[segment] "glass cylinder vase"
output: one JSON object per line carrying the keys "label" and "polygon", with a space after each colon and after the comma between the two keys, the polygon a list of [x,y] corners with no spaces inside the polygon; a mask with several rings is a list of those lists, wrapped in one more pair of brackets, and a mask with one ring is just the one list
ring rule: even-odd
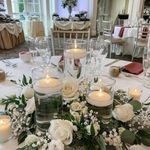
{"label": "glass cylinder vase", "polygon": [[91,86],[93,85],[90,85],[90,89],[87,95],[87,98],[88,108],[95,111],[96,112],[98,112],[98,118],[101,119],[102,119],[103,123],[108,124],[112,116],[113,101],[114,95],[114,90],[115,80],[107,76],[101,76],[99,80],[97,81],[97,85]]}
{"label": "glass cylinder vase", "polygon": [[36,121],[38,129],[39,129],[42,131],[44,131],[48,129],[50,124],[50,120],[55,119],[53,118],[57,117],[58,113],[61,113],[62,107],[62,92],[61,94],[62,87],[62,83],[60,79],[52,76],[49,71],[49,68],[45,68],[39,67],[41,68],[37,68],[33,69],[32,75],[33,77],[33,86],[35,94],[34,95],[35,99],[36,111]]}
{"label": "glass cylinder vase", "polygon": [[70,77],[69,76],[77,79],[81,79],[84,75],[86,62],[87,50],[87,42],[83,40],[67,40],[64,44],[64,51],[65,63],[65,67],[64,72],[66,77]]}

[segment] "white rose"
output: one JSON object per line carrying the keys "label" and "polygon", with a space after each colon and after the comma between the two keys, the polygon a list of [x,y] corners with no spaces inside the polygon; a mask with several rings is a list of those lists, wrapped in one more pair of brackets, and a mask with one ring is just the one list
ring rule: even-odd
{"label": "white rose", "polygon": [[32,98],[27,101],[27,104],[25,108],[26,114],[26,115],[31,114],[35,111],[36,107],[35,106],[35,100],[33,96]]}
{"label": "white rose", "polygon": [[32,89],[30,85],[26,85],[28,86],[23,87],[22,94],[23,95],[28,99],[30,99],[34,96],[34,92],[33,87]]}
{"label": "white rose", "polygon": [[114,118],[123,122],[125,122],[129,121],[134,117],[133,106],[130,104],[125,104],[123,105],[117,105],[113,111],[113,116]]}
{"label": "white rose", "polygon": [[[100,129],[100,124],[99,126],[98,122],[95,122],[93,125],[95,132],[95,137],[97,135]],[[86,129],[89,135],[91,135],[91,124],[87,126],[86,125]]]}
{"label": "white rose", "polygon": [[64,144],[59,140],[52,140],[49,144],[48,148],[50,149],[48,150],[64,150]]}
{"label": "white rose", "polygon": [[78,89],[78,84],[76,80],[74,79],[65,79],[63,83],[63,94],[64,98],[71,98],[75,96],[76,96]]}
{"label": "white rose", "polygon": [[25,145],[31,145],[33,143],[38,141],[40,139],[38,137],[32,134],[30,136],[29,134],[25,140]]}
{"label": "white rose", "polygon": [[56,140],[60,140],[62,142],[66,145],[72,144],[71,143],[73,139],[73,131],[74,127],[72,123],[73,122],[71,122],[67,120],[55,119],[57,120],[53,120],[49,123],[51,124],[49,130],[50,136],[51,134],[52,139]]}
{"label": "white rose", "polygon": [[76,119],[74,120],[80,121],[80,114],[78,112],[72,111],[70,109],[70,114]]}
{"label": "white rose", "polygon": [[73,102],[70,106],[70,109],[73,111],[81,111],[82,110],[82,106],[81,103],[77,102]]}
{"label": "white rose", "polygon": [[82,110],[83,115],[84,115],[88,113],[88,107],[86,105]]}

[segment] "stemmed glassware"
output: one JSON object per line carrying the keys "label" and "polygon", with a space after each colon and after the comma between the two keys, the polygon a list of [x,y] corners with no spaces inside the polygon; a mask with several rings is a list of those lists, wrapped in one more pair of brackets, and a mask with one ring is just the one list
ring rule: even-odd
{"label": "stemmed glassware", "polygon": [[100,39],[91,39],[90,44],[89,48],[90,46],[91,55],[91,63],[93,64],[93,68],[92,66],[95,76],[100,76],[102,74],[103,62],[106,57],[108,53],[108,46],[105,42],[104,40]]}
{"label": "stemmed glassware", "polygon": [[31,55],[31,61],[34,65],[36,63],[37,59],[37,51],[35,45],[35,39],[31,38],[30,40],[29,38],[29,51]]}
{"label": "stemmed glassware", "polygon": [[48,37],[37,37],[35,40],[35,46],[38,53],[42,60],[42,65],[47,66],[50,64],[51,56],[51,52],[50,48],[49,39]]}
{"label": "stemmed glassware", "polygon": [[144,76],[143,83],[144,81],[144,86],[148,88],[150,88],[150,49],[149,51],[146,47],[144,50],[143,58],[143,62]]}

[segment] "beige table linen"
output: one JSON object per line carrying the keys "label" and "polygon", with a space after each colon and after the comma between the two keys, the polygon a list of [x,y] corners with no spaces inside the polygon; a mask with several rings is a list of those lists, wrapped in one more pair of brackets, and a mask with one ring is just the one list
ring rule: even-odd
{"label": "beige table linen", "polygon": [[13,48],[22,43],[25,41],[24,34],[22,28],[21,23],[7,23],[3,24],[0,24],[0,50],[9,49]]}
{"label": "beige table linen", "polygon": [[27,21],[26,24],[27,28],[27,32],[28,36],[32,37],[45,36],[44,27],[43,22],[42,21],[34,20],[30,20],[32,21]]}

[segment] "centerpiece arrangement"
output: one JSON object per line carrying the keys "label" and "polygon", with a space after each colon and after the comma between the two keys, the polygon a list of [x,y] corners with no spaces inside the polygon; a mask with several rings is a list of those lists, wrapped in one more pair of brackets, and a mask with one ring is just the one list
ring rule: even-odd
{"label": "centerpiece arrangement", "polygon": [[[22,81],[17,82],[12,81],[22,86],[22,92],[20,96],[13,96],[2,99],[1,103],[5,105],[6,114],[9,115],[12,121],[12,130],[13,134],[18,140],[18,144],[20,144],[18,150],[36,150],[40,149],[59,150],[77,150],[75,149],[84,150],[121,150],[128,149],[133,150],[138,149],[142,149],[141,144],[148,146],[150,146],[150,103],[147,102],[147,100],[142,104],[134,97],[129,96],[125,91],[119,90],[114,93],[114,100],[112,108],[112,113],[113,117],[109,118],[109,122],[103,122],[103,114],[99,116],[99,112],[94,110],[95,106],[89,107],[89,103],[88,99],[87,92],[90,86],[86,79],[82,80],[78,85],[75,79],[66,78],[62,88],[62,96],[65,97],[62,101],[62,106],[59,102],[59,106],[55,102],[58,100],[56,96],[52,97],[54,104],[51,110],[54,110],[53,115],[49,121],[49,125],[46,130],[37,130],[37,119],[34,118],[41,114],[37,114],[37,107],[40,108],[40,103],[43,103],[38,92],[39,99],[37,97],[39,104],[38,107],[37,105],[36,95],[34,99],[34,92],[33,88],[35,88],[31,78],[28,78],[24,75]],[[102,100],[104,105],[108,100],[112,98],[109,95],[109,89],[105,83],[100,84],[101,89],[98,94],[98,97],[102,97],[103,94],[107,100]],[[54,80],[48,78],[48,82],[53,82]],[[42,84],[43,80],[41,81],[37,80],[38,84],[35,85],[38,86],[39,82]],[[52,109],[54,108],[60,108],[58,109]],[[41,108],[40,111],[44,111]]]}
{"label": "centerpiece arrangement", "polygon": [[71,18],[72,8],[76,6],[77,6],[77,0],[62,0],[62,4],[63,8],[66,8],[67,6],[69,14],[69,18]]}

